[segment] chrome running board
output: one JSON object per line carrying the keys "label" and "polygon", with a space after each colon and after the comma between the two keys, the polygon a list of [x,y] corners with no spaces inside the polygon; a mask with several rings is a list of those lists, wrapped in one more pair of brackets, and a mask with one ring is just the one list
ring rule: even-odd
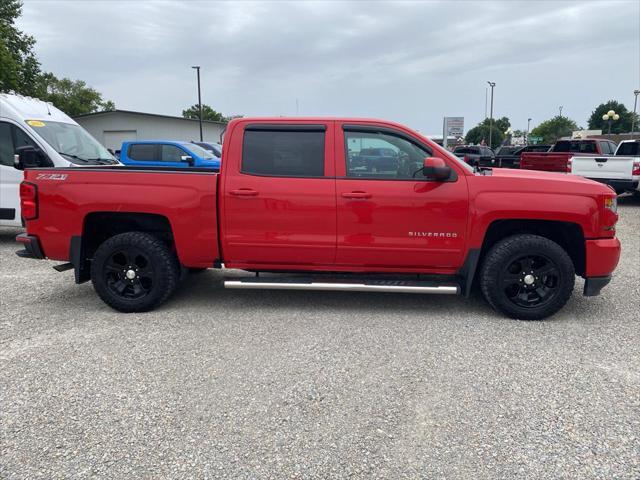
{"label": "chrome running board", "polygon": [[279,280],[275,278],[257,278],[224,281],[224,287],[231,289],[262,289],[295,290],[335,291],[368,292],[387,292],[433,294],[446,294],[453,295],[461,292],[459,285],[449,284],[440,285],[432,282],[396,280],[373,280],[361,282],[316,281],[301,279],[293,279]]}

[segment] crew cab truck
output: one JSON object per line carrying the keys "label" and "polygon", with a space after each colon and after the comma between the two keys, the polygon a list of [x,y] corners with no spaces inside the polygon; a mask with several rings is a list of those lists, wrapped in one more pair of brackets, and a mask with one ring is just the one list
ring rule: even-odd
{"label": "crew cab truck", "polygon": [[571,171],[569,163],[569,159],[576,156],[591,155],[605,156],[613,154],[616,148],[615,143],[605,139],[566,139],[568,140],[558,140],[548,152],[526,152],[521,155],[520,160],[520,168],[523,169],[567,173]]}
{"label": "crew cab truck", "polygon": [[640,196],[640,140],[625,140],[619,144],[614,156],[580,156],[572,157],[569,161],[572,174],[582,176],[609,185],[619,194],[626,192],[632,192]]}
{"label": "crew cab truck", "polygon": [[[182,269],[231,268],[255,272],[255,276],[225,279],[225,288],[326,290],[452,294],[468,295],[477,284],[489,303],[500,312],[517,319],[542,319],[558,311],[572,294],[576,274],[585,278],[584,295],[597,295],[608,282],[620,256],[620,242],[615,238],[616,196],[607,186],[575,176],[502,169],[475,169],[421,135],[401,125],[374,119],[278,118],[236,118],[227,126],[221,170],[113,167],[26,170],[21,196],[27,231],[16,238],[24,247],[19,256],[63,261],[58,270],[74,269],[76,283],[91,280],[97,293],[108,305],[122,312],[148,311],[163,303],[176,288]],[[393,170],[372,170],[355,161],[360,151],[372,148],[389,148],[398,154]]]}

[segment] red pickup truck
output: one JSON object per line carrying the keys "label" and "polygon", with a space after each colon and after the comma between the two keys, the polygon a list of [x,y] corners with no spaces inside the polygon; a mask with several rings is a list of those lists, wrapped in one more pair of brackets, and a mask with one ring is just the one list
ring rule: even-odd
{"label": "red pickup truck", "polygon": [[614,142],[604,139],[572,139],[570,140],[560,140],[554,144],[552,148],[547,152],[526,152],[521,155],[520,164],[521,169],[569,173],[571,172],[570,158],[575,156],[588,155],[611,155],[615,152],[616,146]]}
{"label": "red pickup truck", "polygon": [[[379,120],[310,118],[235,119],[226,128],[221,170],[127,167],[27,168],[21,188],[21,203],[27,231],[16,238],[24,247],[19,256],[65,261],[57,270],[74,269],[76,283],[91,280],[98,295],[114,309],[125,312],[153,310],[170,296],[185,269],[230,268],[255,272],[255,276],[224,280],[225,288],[326,290],[458,294],[468,295],[477,284],[492,307],[517,319],[542,319],[558,311],[572,294],[576,274],[585,278],[584,295],[597,295],[608,282],[620,256],[620,242],[615,238],[616,194],[606,186],[576,176],[498,169],[474,169],[423,136],[403,126]],[[389,159],[372,170],[357,160],[363,149],[390,149]],[[30,150],[19,156],[18,167],[37,165]]]}

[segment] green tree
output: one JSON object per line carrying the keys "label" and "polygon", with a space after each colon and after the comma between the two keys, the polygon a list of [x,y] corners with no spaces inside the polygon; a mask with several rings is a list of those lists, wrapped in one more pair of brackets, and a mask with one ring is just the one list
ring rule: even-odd
{"label": "green tree", "polygon": [[[465,142],[469,144],[479,144],[484,140],[488,146],[489,141],[490,123],[490,119],[487,118],[473,128],[468,131],[465,137]],[[491,129],[491,148],[497,148],[504,140],[506,131],[511,125],[509,120],[506,116],[498,119],[493,119],[493,125]]]}
{"label": "green tree", "polygon": [[572,132],[579,129],[575,121],[563,116],[557,116],[541,123],[531,131],[531,135],[543,137],[543,144],[552,144],[562,137],[571,136]]}
{"label": "green tree", "polygon": [[37,95],[38,79],[40,72],[40,66],[33,50],[35,43],[35,39],[16,28],[15,22],[22,12],[22,2],[18,0],[0,0],[0,92],[14,91],[24,95]]}
{"label": "green tree", "polygon": [[[609,100],[608,102],[598,105],[589,118],[588,123],[589,129],[597,130],[601,129],[604,133],[608,133],[608,125],[607,121],[603,120],[602,116],[612,109],[620,116],[619,120],[613,122],[612,124],[611,133],[626,133],[631,131],[631,127],[633,116],[633,112],[628,111],[625,105],[614,100]],[[636,126],[638,122],[638,116],[636,113]]]}
{"label": "green tree", "polygon": [[46,73],[41,76],[40,80],[41,98],[52,103],[58,108],[71,116],[81,115],[98,111],[114,110],[115,106],[113,102],[103,100],[102,95],[96,90],[88,86],[84,81],[78,80],[72,80],[68,78],[57,78],[53,73]]}
{"label": "green tree", "polygon": [[[227,120],[225,116],[221,113],[214,110],[211,106],[202,103],[202,119],[204,120],[220,122],[226,122]],[[199,108],[197,104],[196,104],[183,111],[182,114],[184,118],[199,119]]]}

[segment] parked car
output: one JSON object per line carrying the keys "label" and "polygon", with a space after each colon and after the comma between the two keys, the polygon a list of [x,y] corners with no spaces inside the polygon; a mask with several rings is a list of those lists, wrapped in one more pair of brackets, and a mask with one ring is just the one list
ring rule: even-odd
{"label": "parked car", "polygon": [[467,164],[478,167],[495,167],[495,155],[492,149],[486,146],[478,145],[462,145],[454,147],[453,154],[464,160]]}
{"label": "parked car", "polygon": [[126,165],[131,166],[176,167],[180,168],[195,167],[220,169],[220,159],[207,150],[197,145],[190,142],[170,141],[132,141],[130,142],[123,142],[120,154],[120,162]]}
{"label": "parked car", "polygon": [[10,94],[0,94],[0,226],[21,226],[19,186],[23,178],[23,172],[14,168],[14,155],[22,151],[25,157],[41,166],[58,167],[117,164],[115,158],[87,132],[71,118],[53,106],[38,99]]}
{"label": "parked car", "polygon": [[358,168],[366,172],[376,173],[380,171],[381,175],[385,172],[397,170],[399,162],[399,152],[393,148],[366,148],[354,151],[350,148],[350,153],[352,161],[351,164],[354,170]]}
{"label": "parked car", "polygon": [[615,152],[616,146],[614,142],[604,139],[567,139],[565,140],[560,140],[554,144],[548,152],[530,152],[521,154],[520,168],[525,169],[558,172],[571,172],[568,160],[572,157],[586,155],[611,155]]}
{"label": "parked car", "polygon": [[619,144],[614,156],[574,156],[569,161],[572,174],[579,175],[609,185],[618,193],[632,192],[640,196],[640,140],[625,140]]}
{"label": "parked car", "polygon": [[[204,170],[105,168],[64,170],[64,179],[50,179],[48,169],[27,169],[21,192],[27,232],[16,238],[24,247],[19,256],[70,262],[57,269],[73,268],[76,282],[92,281],[97,294],[111,307],[122,312],[149,311],[164,302],[177,287],[181,268],[232,268],[267,274],[239,278],[236,274],[223,280],[225,288],[322,290],[455,294],[469,295],[476,278],[486,299],[494,308],[516,319],[540,319],[556,313],[572,295],[576,273],[585,278],[584,295],[597,295],[609,281],[620,257],[620,242],[615,237],[616,195],[609,187],[577,176],[504,169],[476,170],[429,139],[399,124],[376,120],[275,118],[238,118],[229,123],[225,140],[225,168],[218,172]],[[351,164],[357,160],[347,154],[349,145],[397,150],[404,158],[394,172],[366,172]]]}
{"label": "parked car", "polygon": [[551,145],[527,145],[525,146],[502,146],[496,151],[495,162],[496,166],[503,168],[520,168],[520,159],[522,154],[526,152],[547,152],[551,147]]}
{"label": "parked car", "polygon": [[193,143],[201,147],[210,152],[215,156],[220,159],[221,159],[222,155],[222,145],[218,143],[202,142],[193,141],[190,143]]}

